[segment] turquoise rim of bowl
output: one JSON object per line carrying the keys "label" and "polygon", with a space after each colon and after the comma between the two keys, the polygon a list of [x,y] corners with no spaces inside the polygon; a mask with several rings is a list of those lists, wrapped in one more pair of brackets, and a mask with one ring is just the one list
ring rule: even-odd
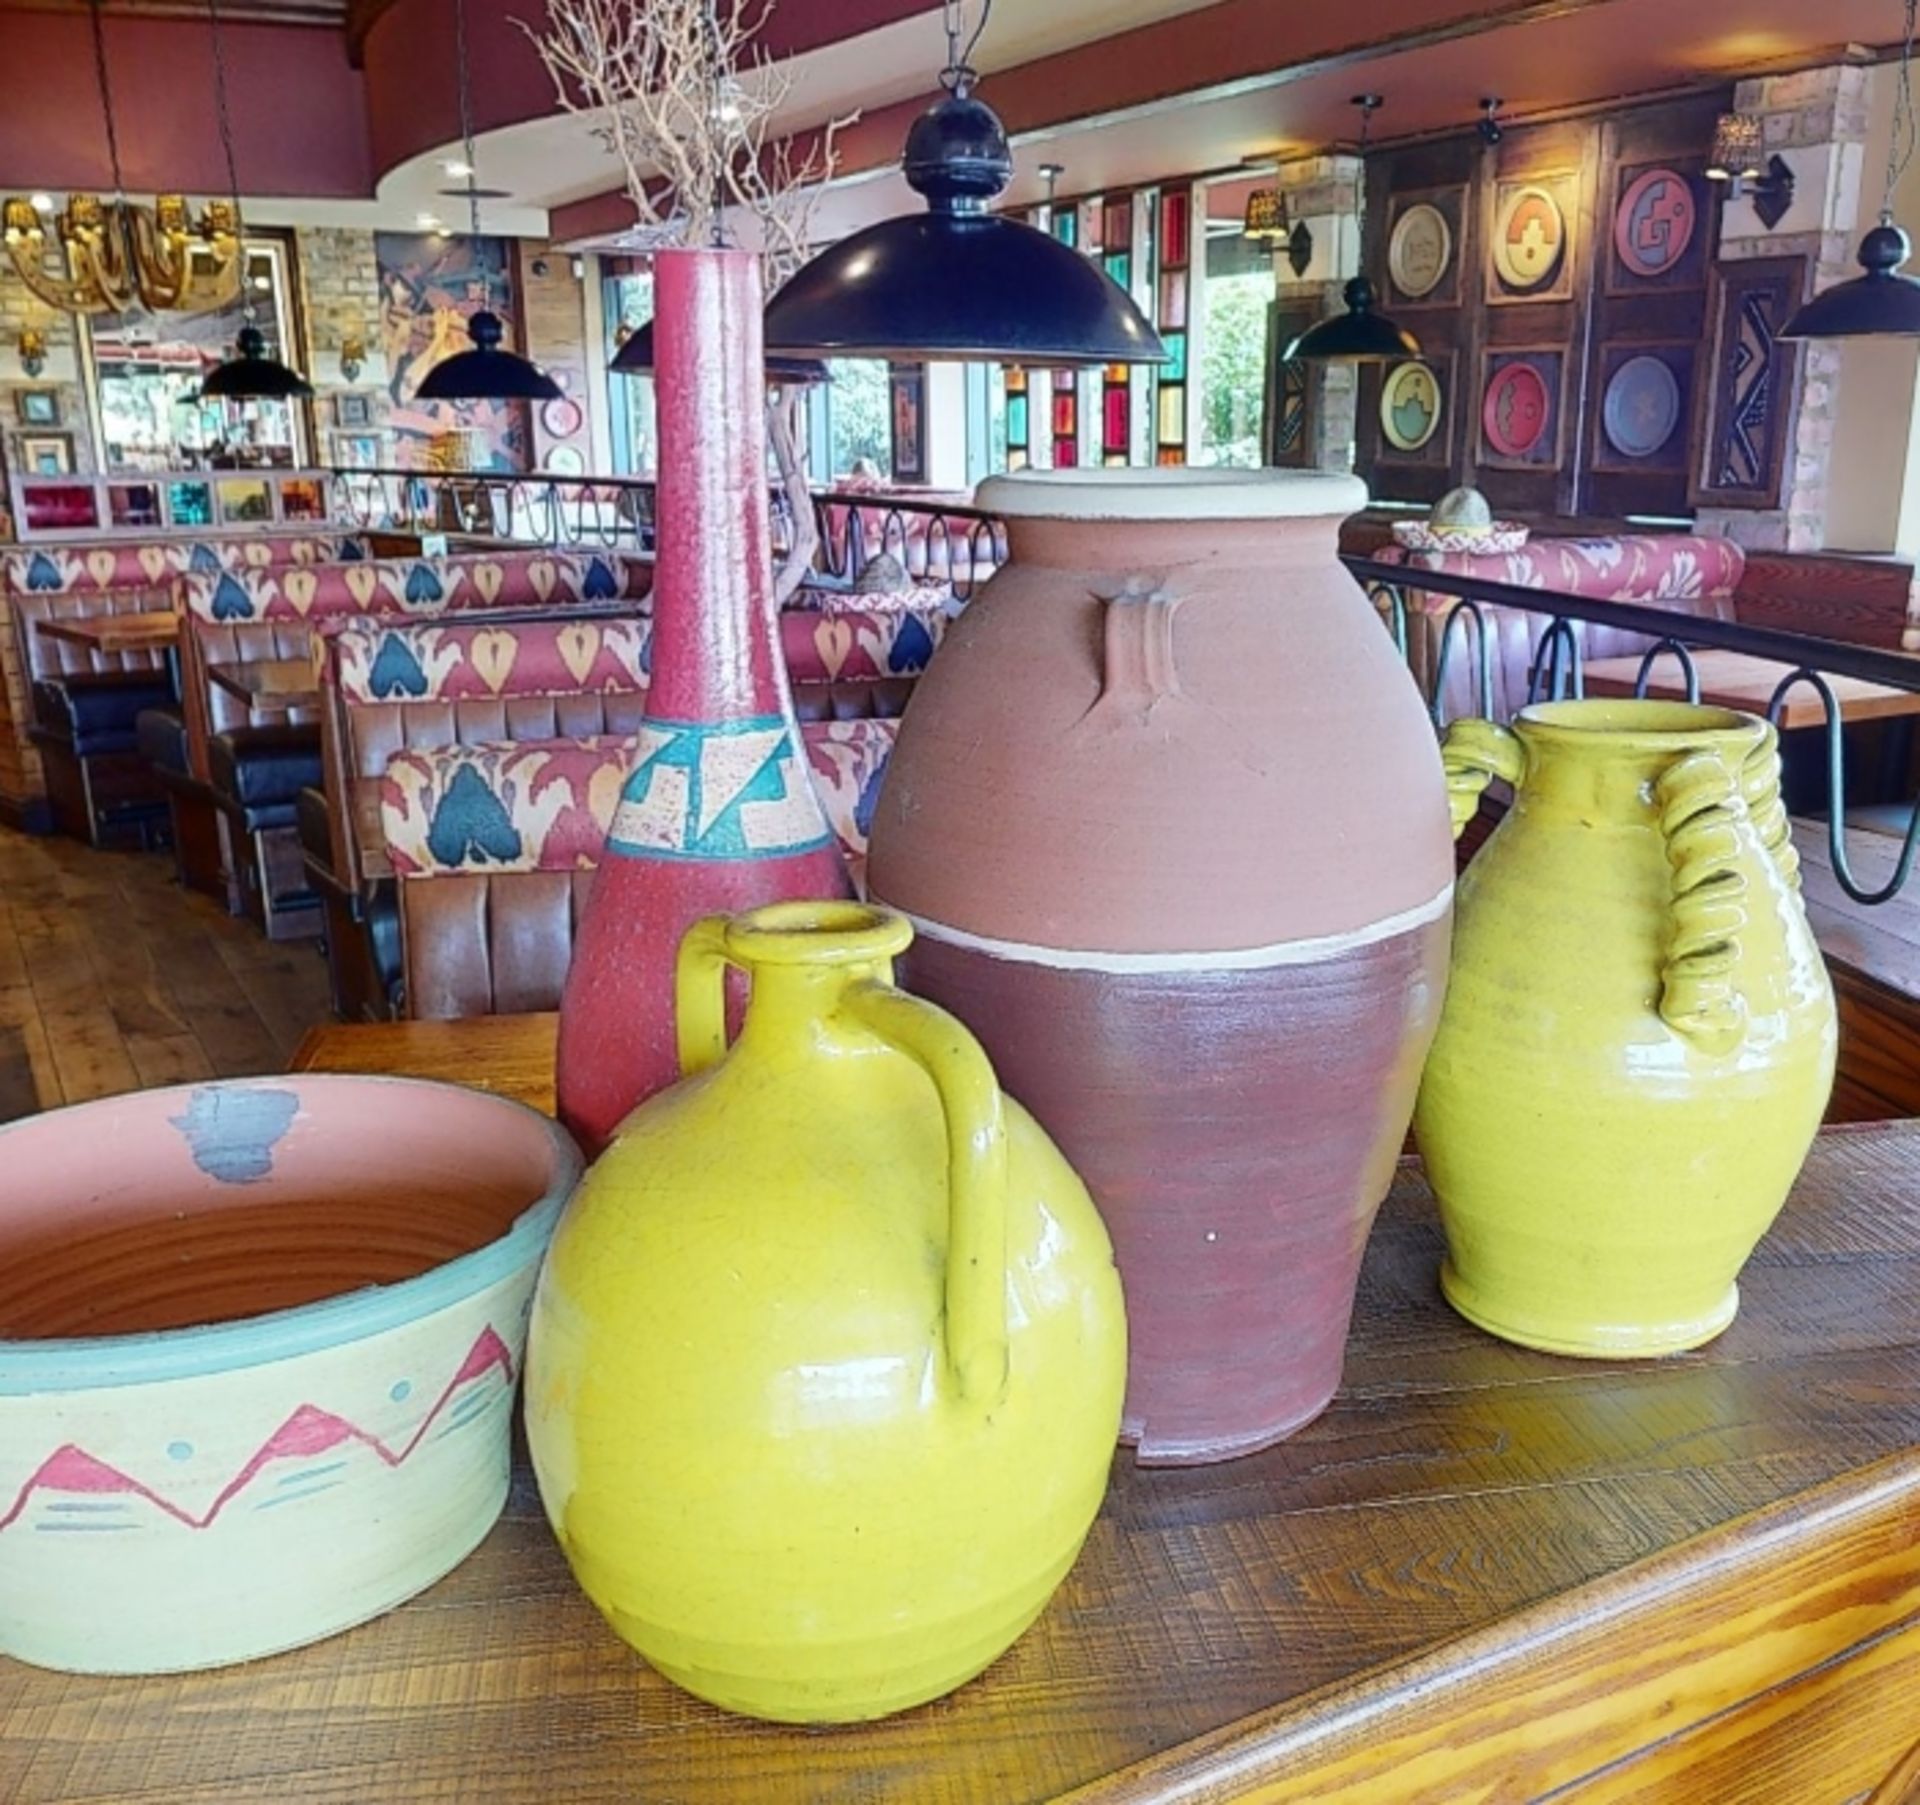
{"label": "turquoise rim of bowl", "polygon": [[[558,1123],[511,1097],[428,1080],[344,1073],[290,1073],[212,1082],[227,1090],[263,1084],[327,1087],[405,1086],[425,1091],[461,1091],[527,1117],[546,1135],[554,1152],[555,1176],[547,1191],[516,1218],[506,1235],[409,1279],[234,1321],[137,1334],[24,1341],[0,1339],[0,1397],[32,1396],[170,1381],[259,1366],[343,1345],[419,1320],[478,1294],[540,1260],[563,1207],[584,1171],[584,1160],[572,1137]],[[106,1097],[0,1126],[0,1163],[8,1134],[59,1116],[97,1109],[116,1100]],[[203,1081],[139,1094],[185,1096],[208,1087]]]}

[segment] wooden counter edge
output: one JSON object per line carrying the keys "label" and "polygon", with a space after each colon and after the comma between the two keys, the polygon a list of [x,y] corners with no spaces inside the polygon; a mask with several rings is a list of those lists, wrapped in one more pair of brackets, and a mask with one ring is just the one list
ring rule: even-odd
{"label": "wooden counter edge", "polygon": [[[1534,1799],[1679,1735],[1860,1648],[1920,1612],[1920,1452],[1909,1451],[1790,1498],[1412,1658],[1247,1718],[1062,1796],[1076,1805],[1380,1805]],[[1850,1734],[1873,1740],[1880,1769],[1891,1769],[1912,1739],[1914,1725],[1868,1717]]]}

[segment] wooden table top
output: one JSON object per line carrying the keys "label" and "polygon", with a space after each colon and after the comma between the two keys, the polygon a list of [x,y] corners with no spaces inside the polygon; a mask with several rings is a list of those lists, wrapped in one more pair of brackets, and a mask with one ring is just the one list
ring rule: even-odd
{"label": "wooden table top", "polygon": [[[1025,1805],[1029,1801],[1446,1801],[1683,1799],[1841,1805],[1881,1780],[1914,1741],[1920,1608],[1920,1290],[1920,1124],[1829,1132],[1743,1281],[1743,1311],[1729,1332],[1702,1353],[1645,1364],[1553,1359],[1491,1341],[1453,1315],[1438,1296],[1439,1226],[1417,1161],[1402,1162],[1367,1255],[1344,1387],[1327,1415],[1278,1449],[1212,1469],[1141,1471],[1120,1451],[1109,1497],[1079,1563],[1038,1625],[986,1675],[948,1699],[876,1725],[815,1733],[734,1720],[674,1690],[624,1648],[571,1583],[522,1459],[504,1520],[472,1559],[421,1598],[374,1623],[303,1651],[222,1672],[136,1681],[62,1677],[0,1662],[0,1795],[11,1805],[222,1805],[237,1799],[353,1805],[556,1805],[618,1800],[658,1805]],[[296,1064],[468,1078],[539,1104],[548,1100],[553,1017],[318,1030]],[[1779,1733],[1789,1707],[1834,1715],[1838,1731]],[[1832,1674],[1865,1674],[1838,1710]],[[1756,1714],[1779,1745],[1753,1754]]]}
{"label": "wooden table top", "polygon": [[[1796,667],[1720,648],[1691,650],[1702,703],[1765,716],[1777,686]],[[1920,694],[1840,676],[1826,677],[1846,723],[1920,713]],[[1595,696],[1633,696],[1643,661],[1638,655],[1586,662],[1582,667],[1586,693]],[[1789,695],[1780,724],[1784,731],[1820,725],[1825,721],[1825,707],[1816,691],[1802,684]],[[1667,653],[1656,662],[1646,694],[1653,699],[1686,701],[1686,684],[1677,659]]]}
{"label": "wooden table top", "polygon": [[172,609],[99,615],[69,619],[51,619],[35,622],[37,632],[49,638],[83,646],[105,653],[164,649],[176,643],[181,619]]}
{"label": "wooden table top", "polygon": [[207,666],[210,681],[256,710],[286,712],[317,707],[322,699],[319,680],[310,658],[285,658],[281,659],[214,663]]}

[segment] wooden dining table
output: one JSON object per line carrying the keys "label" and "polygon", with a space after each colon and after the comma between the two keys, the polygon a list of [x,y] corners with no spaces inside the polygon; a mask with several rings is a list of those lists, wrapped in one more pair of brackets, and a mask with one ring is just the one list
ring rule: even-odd
{"label": "wooden dining table", "polygon": [[[1704,648],[1688,653],[1698,679],[1700,703],[1766,716],[1779,684],[1795,670],[1791,665],[1719,648]],[[1844,676],[1825,676],[1844,724],[1920,714],[1920,694]],[[1643,668],[1641,655],[1587,661],[1583,667],[1584,689],[1588,696],[1634,696]],[[1819,726],[1826,720],[1825,705],[1814,687],[1802,683],[1788,694],[1779,724],[1784,731]],[[1650,670],[1645,694],[1650,699],[1687,701],[1689,689],[1679,659],[1669,652],[1661,654]],[[1916,679],[1920,679],[1920,660],[1915,660]]]}
{"label": "wooden dining table", "polygon": [[322,696],[320,678],[310,657],[212,663],[207,668],[209,681],[259,713],[287,713],[318,708]]}
{"label": "wooden dining table", "polygon": [[83,647],[102,654],[119,654],[138,651],[169,651],[177,646],[181,617],[171,609],[103,614],[72,618],[43,619],[35,623],[35,632],[46,638]]}
{"label": "wooden dining table", "polygon": [[[592,1800],[674,1805],[1029,1805],[1032,1801],[1385,1805],[1577,1801],[1581,1805],[1841,1805],[1912,1776],[1920,1661],[1920,1123],[1828,1131],[1744,1277],[1741,1315],[1708,1349],[1654,1362],[1555,1359],[1486,1338],[1451,1313],[1437,1292],[1440,1226],[1418,1161],[1401,1162],[1367,1251],[1342,1390],[1326,1415],[1271,1451],[1210,1468],[1143,1470],[1117,1450],[1107,1499],[1079,1561],[1038,1623],[984,1675],[944,1700],[878,1723],[812,1731],[740,1720],[696,1701],[658,1677],[605,1626],[571,1580],[521,1456],[504,1518],[473,1558],[409,1605],[317,1646],[224,1671],[148,1679],[80,1678],[0,1663],[0,1796],[11,1805],[297,1805],[571,1805]],[[294,1068],[454,1079],[551,1108],[555,1020],[538,1017],[320,1028],[298,1049]]]}

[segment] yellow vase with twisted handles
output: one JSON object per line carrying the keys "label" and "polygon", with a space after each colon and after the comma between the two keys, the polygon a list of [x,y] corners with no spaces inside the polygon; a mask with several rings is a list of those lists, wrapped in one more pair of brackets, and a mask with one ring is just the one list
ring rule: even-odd
{"label": "yellow vase with twisted handles", "polygon": [[1677,703],[1593,700],[1552,703],[1523,710],[1511,731],[1477,719],[1454,723],[1443,749],[1458,834],[1496,777],[1513,786],[1513,806],[1459,883],[1451,982],[1414,1122],[1447,1234],[1442,1290],[1462,1315],[1501,1338],[1557,1353],[1599,1357],[1667,1354],[1712,1340],[1737,1313],[1737,1274],[1783,1205],[1821,1120],[1832,1086],[1837,1044],[1834,998],[1801,901],[1773,728],[1750,715]]}
{"label": "yellow vase with twisted handles", "polygon": [[[679,953],[677,1015],[683,1081],[630,1115],[569,1204],[543,1271],[531,1326],[525,1411],[544,1507],[583,1588],[622,1637],[686,1690],[743,1714],[809,1724],[875,1718],[951,1691],[995,1660],[1032,1622],[1076,1558],[1103,1496],[1120,1421],[1126,1354],[1121,1291],[1107,1234],[1085,1188],[1034,1120],[1001,1093],[986,1055],[956,1019],[891,987],[892,962],[913,937],[905,917],[851,903],[782,904],[695,925]],[[725,991],[730,967],[751,974],[751,998],[737,1042],[727,1049]]]}

